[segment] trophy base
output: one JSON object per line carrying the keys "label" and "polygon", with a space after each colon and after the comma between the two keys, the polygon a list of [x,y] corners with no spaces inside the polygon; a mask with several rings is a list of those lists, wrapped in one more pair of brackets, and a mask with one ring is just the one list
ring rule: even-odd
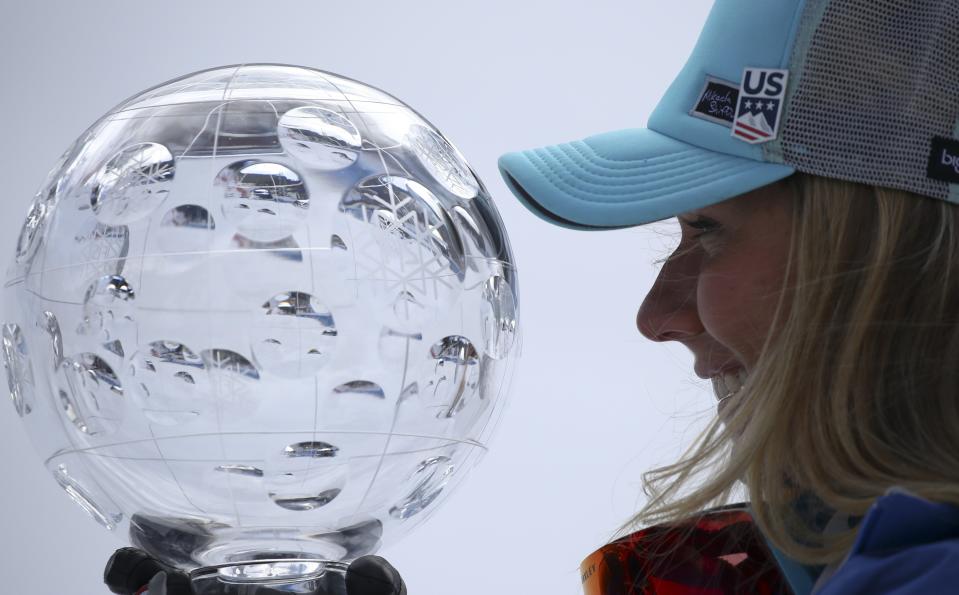
{"label": "trophy base", "polygon": [[262,560],[205,567],[192,571],[190,576],[195,595],[287,595],[291,594],[328,595],[346,595],[345,576],[347,564],[319,559],[288,559]]}

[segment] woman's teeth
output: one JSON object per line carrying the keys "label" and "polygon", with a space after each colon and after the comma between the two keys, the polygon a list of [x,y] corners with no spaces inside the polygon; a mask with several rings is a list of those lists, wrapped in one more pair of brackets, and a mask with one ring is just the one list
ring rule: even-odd
{"label": "woman's teeth", "polygon": [[738,393],[745,383],[747,374],[744,368],[727,371],[719,375],[715,376],[711,379],[716,398],[721,401],[730,397]]}

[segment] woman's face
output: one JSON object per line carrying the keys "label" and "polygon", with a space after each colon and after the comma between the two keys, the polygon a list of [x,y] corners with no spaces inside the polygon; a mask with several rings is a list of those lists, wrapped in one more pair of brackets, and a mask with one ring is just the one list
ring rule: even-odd
{"label": "woman's face", "polygon": [[680,341],[695,355],[695,373],[701,378],[712,379],[718,399],[736,392],[757,360],[770,326],[783,281],[790,237],[791,198],[789,189],[779,182],[713,205],[678,215],[683,234],[680,245],[666,261],[638,312],[637,325],[642,334],[653,341]]}

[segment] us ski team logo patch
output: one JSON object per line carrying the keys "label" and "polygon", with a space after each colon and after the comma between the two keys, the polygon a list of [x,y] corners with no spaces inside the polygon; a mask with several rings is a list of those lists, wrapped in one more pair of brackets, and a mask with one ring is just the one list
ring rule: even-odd
{"label": "us ski team logo patch", "polygon": [[744,71],[740,87],[735,119],[732,128],[732,136],[751,144],[763,143],[776,139],[788,77],[788,70],[756,68],[746,67]]}

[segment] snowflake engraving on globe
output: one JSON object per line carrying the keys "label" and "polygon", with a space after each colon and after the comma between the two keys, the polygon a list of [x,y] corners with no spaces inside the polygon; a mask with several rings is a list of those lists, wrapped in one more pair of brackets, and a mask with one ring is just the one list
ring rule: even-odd
{"label": "snowflake engraving on globe", "polygon": [[394,541],[428,516],[483,454],[503,406],[519,347],[517,276],[505,230],[489,195],[457,150],[428,121],[390,95],[352,80],[308,68],[259,64],[212,69],[165,83],[125,101],[87,130],[61,158],[29,208],[5,283],[2,355],[13,405],[55,479],[94,519],[165,561],[186,568],[269,559],[304,558],[345,562]]}

